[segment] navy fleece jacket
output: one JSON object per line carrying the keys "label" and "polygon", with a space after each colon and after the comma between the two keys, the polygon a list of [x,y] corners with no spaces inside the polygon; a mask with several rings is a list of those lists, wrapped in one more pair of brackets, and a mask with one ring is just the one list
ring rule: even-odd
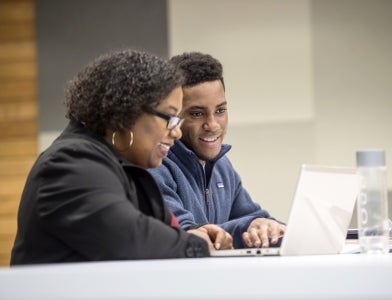
{"label": "navy fleece jacket", "polygon": [[205,168],[211,176],[207,176],[195,153],[189,149],[180,141],[176,141],[160,167],[149,170],[156,180],[161,190],[163,197],[169,208],[177,217],[181,227],[186,228],[190,226],[209,224],[217,224],[230,233],[233,237],[233,244],[236,249],[246,247],[242,239],[242,233],[246,231],[253,219],[260,217],[273,219],[268,212],[262,209],[257,203],[253,202],[248,193],[242,185],[240,177],[225,154],[230,150],[231,146],[223,145],[219,156],[213,161],[208,162]]}

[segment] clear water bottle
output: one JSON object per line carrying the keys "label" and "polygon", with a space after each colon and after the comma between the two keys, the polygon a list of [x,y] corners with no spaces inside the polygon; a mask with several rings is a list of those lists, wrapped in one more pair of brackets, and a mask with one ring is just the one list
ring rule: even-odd
{"label": "clear water bottle", "polygon": [[361,150],[356,153],[357,168],[359,173],[363,178],[362,188],[357,202],[358,222],[358,234],[360,247],[362,253],[388,253],[389,249],[389,226],[388,211],[387,188],[387,179],[385,159],[385,154],[384,150]]}

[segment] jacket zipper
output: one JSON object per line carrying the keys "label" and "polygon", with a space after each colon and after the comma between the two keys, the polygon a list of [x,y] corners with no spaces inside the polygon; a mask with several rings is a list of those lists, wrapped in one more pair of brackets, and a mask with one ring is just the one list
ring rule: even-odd
{"label": "jacket zipper", "polygon": [[207,205],[207,209],[208,209],[209,203],[209,189],[207,188],[205,188],[205,197],[206,201],[205,199]]}
{"label": "jacket zipper", "polygon": [[202,169],[204,181],[204,193],[206,206],[206,210],[207,218],[209,215],[209,188],[207,187],[207,183],[205,169],[202,165]]}

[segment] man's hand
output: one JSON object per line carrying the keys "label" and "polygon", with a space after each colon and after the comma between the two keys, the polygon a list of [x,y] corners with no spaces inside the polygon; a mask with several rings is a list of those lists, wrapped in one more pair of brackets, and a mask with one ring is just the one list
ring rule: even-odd
{"label": "man's hand", "polygon": [[280,237],[284,234],[286,226],[277,222],[277,221],[265,218],[257,218],[251,222],[246,232],[242,233],[242,237],[245,243],[249,247],[262,247],[264,248],[269,247],[269,239],[271,240],[271,244],[275,244],[278,243]]}
{"label": "man's hand", "polygon": [[216,250],[223,249],[233,249],[233,240],[231,235],[220,227],[216,225],[212,224],[207,224],[200,227],[198,228],[206,230]]}

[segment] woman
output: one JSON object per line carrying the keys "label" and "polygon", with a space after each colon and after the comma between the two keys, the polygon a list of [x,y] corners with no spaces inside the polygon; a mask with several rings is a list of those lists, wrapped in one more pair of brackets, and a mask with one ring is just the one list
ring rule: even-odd
{"label": "woman", "polygon": [[202,229],[194,229],[186,232],[174,226],[176,221],[165,206],[156,183],[145,169],[159,166],[175,140],[181,137],[180,126],[182,122],[178,115],[182,107],[181,77],[167,62],[146,53],[129,50],[124,50],[105,55],[92,62],[70,82],[66,97],[67,117],[70,121],[67,127],[48,149],[39,156],[28,177],[22,196],[18,214],[18,230],[11,257],[11,265],[65,262],[209,256],[209,249],[214,249],[211,240],[227,248],[231,247],[231,237],[218,228],[210,236]]}

